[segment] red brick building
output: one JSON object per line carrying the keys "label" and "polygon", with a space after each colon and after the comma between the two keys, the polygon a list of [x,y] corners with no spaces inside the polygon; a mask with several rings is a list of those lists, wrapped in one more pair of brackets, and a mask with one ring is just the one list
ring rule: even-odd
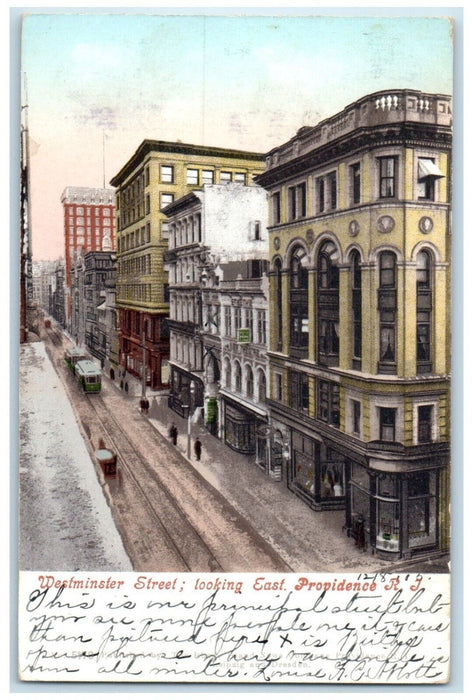
{"label": "red brick building", "polygon": [[80,250],[84,253],[92,251],[115,250],[114,215],[114,189],[109,189],[82,187],[66,187],[61,197],[61,203],[63,204],[64,222],[65,263],[66,299],[66,324],[70,323],[71,311],[70,291],[71,267],[75,253]]}

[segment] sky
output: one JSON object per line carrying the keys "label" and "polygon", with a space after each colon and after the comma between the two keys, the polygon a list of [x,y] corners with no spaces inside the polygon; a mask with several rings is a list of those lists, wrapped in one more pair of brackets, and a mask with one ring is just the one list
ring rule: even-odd
{"label": "sky", "polygon": [[287,14],[277,8],[235,14],[228,10],[222,14],[212,8],[171,15],[158,8],[133,11],[109,8],[100,12],[70,8],[43,13],[33,8],[22,22],[20,74],[23,79],[22,104],[27,104],[31,165],[31,221],[34,259],[54,259],[64,254],[61,195],[66,186],[103,187],[122,168],[144,139],[157,139],[266,152],[290,139],[302,125],[315,125],[365,95],[382,89],[409,88],[426,92],[452,94],[453,82],[452,27],[444,12],[435,17],[430,7],[424,16],[409,16],[409,8],[399,8],[390,15],[373,7],[362,14],[312,8],[313,14]]}

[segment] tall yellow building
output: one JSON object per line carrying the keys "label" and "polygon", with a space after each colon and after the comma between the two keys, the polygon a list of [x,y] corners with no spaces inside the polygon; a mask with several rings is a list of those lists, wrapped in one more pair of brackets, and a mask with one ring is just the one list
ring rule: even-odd
{"label": "tall yellow building", "polygon": [[199,189],[206,184],[242,183],[251,184],[253,177],[264,170],[264,154],[166,141],[144,140],[130,159],[111,181],[116,189],[117,269],[116,301],[119,317],[120,371],[125,389],[131,383],[130,376],[143,382],[143,363],[146,368],[146,384],[152,389],[158,390],[168,385],[169,333],[168,325],[169,297],[167,274],[163,268],[163,255],[168,245],[168,224],[161,210],[192,190]]}
{"label": "tall yellow building", "polygon": [[291,140],[267,154],[265,173],[255,179],[270,193],[270,379],[271,459],[282,466],[288,487],[315,509],[345,509],[347,533],[381,557],[404,558],[449,549],[449,524],[450,220],[451,97],[408,90],[391,90],[368,95],[314,127],[302,127]]}

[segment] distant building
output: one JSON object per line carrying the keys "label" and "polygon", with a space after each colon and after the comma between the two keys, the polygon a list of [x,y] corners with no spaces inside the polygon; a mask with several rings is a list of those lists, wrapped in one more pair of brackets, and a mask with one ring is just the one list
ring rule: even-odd
{"label": "distant building", "polygon": [[66,308],[65,304],[66,300],[65,289],[65,267],[64,260],[56,260],[54,271],[50,278],[49,293],[49,310],[51,315],[61,327],[65,328],[66,324]]}
{"label": "distant building", "polygon": [[49,289],[51,282],[51,276],[55,271],[57,265],[57,261],[48,261],[34,261],[32,265],[32,271],[33,297],[33,301],[42,309],[49,313]]}
{"label": "distant building", "polygon": [[83,254],[90,251],[115,250],[114,215],[114,190],[110,189],[85,187],[77,187],[69,186],[62,192],[61,201],[63,205],[64,227],[66,286],[67,302],[66,306],[68,323],[70,324],[71,312],[70,286],[71,280],[71,266],[74,254],[81,250]]}
{"label": "distant building", "polygon": [[116,261],[114,258],[114,269],[109,279],[105,281],[104,292],[105,290],[105,299],[103,303],[99,308],[99,321],[106,339],[105,369],[112,380],[118,376],[119,360],[118,318],[115,299],[116,285]]}
{"label": "distant building", "polygon": [[85,271],[84,256],[81,250],[74,251],[71,260],[70,287],[71,314],[70,321],[70,333],[78,346],[85,347],[85,340],[86,336],[85,327],[85,302],[84,287]]}
{"label": "distant building", "polygon": [[[244,184],[252,184],[253,176],[264,170],[264,156],[256,153],[173,142],[145,140],[110,183],[116,188],[117,272],[116,303],[119,315],[120,364],[122,373],[128,374],[127,386],[131,386],[133,378],[139,389],[145,373],[147,386],[156,391],[169,386],[169,331],[167,322],[169,311],[169,291],[167,275],[163,267],[163,255],[168,247],[168,223],[162,209],[192,190],[201,188],[206,184],[234,182]],[[146,369],[143,373],[143,352],[145,356]]]}
{"label": "distant building", "polygon": [[106,359],[107,339],[107,330],[105,316],[105,307],[107,284],[113,279],[115,267],[115,254],[108,251],[95,251],[84,254],[84,289],[85,311],[85,344],[93,356],[99,360],[103,368]]}
{"label": "distant building", "polygon": [[268,191],[270,206],[270,382],[271,460],[281,462],[288,487],[314,510],[339,508],[346,511],[346,529],[381,558],[402,558],[448,550],[450,486],[449,439],[450,413],[450,303],[451,97],[408,90],[375,92],[349,105],[343,111],[313,127],[302,127],[292,139],[268,153],[265,172],[255,180]]}
{"label": "distant building", "polygon": [[109,283],[113,283],[115,268],[115,253],[108,251],[93,251],[84,254],[80,251],[74,254],[74,259],[71,270],[71,335],[78,344],[87,348],[92,355],[100,361],[102,367],[104,367],[107,359],[111,359],[107,356],[107,349],[111,344],[111,340],[107,338],[107,327],[105,305],[108,287]]}

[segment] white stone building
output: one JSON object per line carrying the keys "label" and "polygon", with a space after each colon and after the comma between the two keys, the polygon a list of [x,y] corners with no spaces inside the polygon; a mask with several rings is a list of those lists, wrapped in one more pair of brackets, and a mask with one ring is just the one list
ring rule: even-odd
{"label": "white stone building", "polygon": [[[267,255],[267,202],[263,190],[256,186],[229,184],[204,186],[203,191],[193,191],[164,209],[169,222],[169,248],[165,261],[169,274],[170,308],[170,406],[181,415],[187,415],[190,410],[195,416],[202,415],[207,428],[211,433],[220,437],[235,449],[252,454],[256,452],[256,422],[251,431],[254,438],[245,442],[234,439],[227,429],[225,415],[230,415],[230,401],[242,402],[256,410],[263,423],[266,415],[262,396],[267,377],[266,364],[267,301],[265,272]],[[240,367],[245,376],[244,393],[236,375],[223,374],[228,362]],[[228,326],[229,313],[232,320]]]}

